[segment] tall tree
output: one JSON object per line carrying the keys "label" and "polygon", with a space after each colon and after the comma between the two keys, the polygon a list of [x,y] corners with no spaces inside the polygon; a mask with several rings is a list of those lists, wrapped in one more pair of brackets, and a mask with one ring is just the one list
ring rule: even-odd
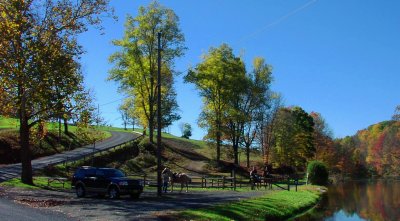
{"label": "tall tree", "polygon": [[248,74],[250,81],[249,87],[245,91],[242,102],[243,102],[241,112],[245,114],[248,118],[243,123],[242,142],[246,148],[247,167],[250,167],[250,148],[255,140],[259,131],[258,128],[261,125],[257,122],[265,115],[264,111],[268,111],[272,104],[270,85],[272,81],[272,67],[266,63],[263,58],[258,57],[253,60],[253,71]]}
{"label": "tall tree", "polygon": [[[75,68],[75,60],[82,51],[76,40],[77,34],[87,31],[87,25],[99,25],[103,14],[108,10],[108,0],[46,0],[42,1],[36,0],[0,0],[0,31],[1,35],[0,42],[0,84],[8,95],[0,100],[9,99],[12,107],[17,114],[20,122],[20,136],[22,171],[21,179],[23,183],[32,184],[31,152],[29,142],[30,129],[38,122],[56,116],[59,102],[54,100],[60,94],[55,91],[68,90],[71,85],[59,85],[60,78],[68,79]],[[61,72],[65,76],[60,76]]]}
{"label": "tall tree", "polygon": [[[175,58],[182,56],[185,49],[184,44],[184,37],[179,28],[179,19],[173,11],[161,5],[156,1],[145,7],[140,7],[136,17],[128,16],[125,26],[125,34],[123,39],[113,41],[113,45],[121,47],[121,51],[114,53],[110,58],[110,62],[114,63],[115,67],[109,71],[109,79],[119,82],[122,90],[129,91],[134,94],[135,104],[137,111],[137,115],[142,124],[148,124],[150,141],[153,142],[156,108],[156,97],[157,87],[156,83],[157,67],[157,34],[161,33],[162,68],[163,82],[168,74],[172,80],[173,62]],[[175,102],[175,94],[169,93],[168,101]],[[172,85],[173,80],[166,81]],[[168,99],[164,97],[164,102]]]}
{"label": "tall tree", "polygon": [[312,158],[315,152],[313,132],[314,132],[313,126],[314,126],[313,118],[300,107],[295,107],[291,108],[283,108],[279,110],[275,127],[275,145],[274,155],[279,165],[292,166],[301,169],[305,168],[307,160]]}
{"label": "tall tree", "polygon": [[278,110],[282,107],[281,95],[273,92],[268,95],[270,102],[270,106],[266,105],[265,104],[258,109],[256,115],[256,132],[257,136],[256,137],[258,142],[261,146],[263,155],[264,164],[268,164],[270,163],[269,159],[271,151],[275,142],[275,136],[274,130],[277,117]]}
{"label": "tall tree", "polygon": [[315,159],[321,161],[325,162],[329,167],[333,167],[336,163],[335,154],[335,150],[332,136],[332,132],[325,120],[320,113],[315,112],[311,112],[310,115],[313,119],[314,123],[314,137],[315,155]]}
{"label": "tall tree", "polygon": [[240,87],[241,85],[238,79],[244,79],[239,76],[244,76],[245,71],[244,64],[240,58],[235,56],[232,49],[226,43],[217,48],[210,48],[208,54],[205,54],[202,58],[202,62],[193,69],[191,69],[185,77],[185,82],[187,82],[195,84],[200,93],[200,96],[203,97],[203,109],[200,117],[199,126],[208,128],[208,137],[216,141],[217,161],[220,161],[221,153],[221,141],[222,141],[224,118],[229,99],[231,98],[232,92],[236,90],[236,87]]}

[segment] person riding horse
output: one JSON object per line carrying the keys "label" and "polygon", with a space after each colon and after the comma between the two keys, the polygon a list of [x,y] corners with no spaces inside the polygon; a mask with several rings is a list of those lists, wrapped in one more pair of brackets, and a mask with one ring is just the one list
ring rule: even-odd
{"label": "person riding horse", "polygon": [[257,183],[260,183],[261,185],[261,180],[259,175],[257,174],[257,170],[254,165],[253,168],[250,172],[250,178],[252,181],[252,189],[255,185],[256,186]]}

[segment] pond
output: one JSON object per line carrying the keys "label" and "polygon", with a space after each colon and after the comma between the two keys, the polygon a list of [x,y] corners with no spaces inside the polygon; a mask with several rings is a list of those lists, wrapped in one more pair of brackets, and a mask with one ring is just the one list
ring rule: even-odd
{"label": "pond", "polygon": [[400,180],[376,180],[374,181],[354,181],[338,184],[334,186],[330,186],[327,194],[323,198],[318,206],[302,216],[295,219],[297,221],[314,220],[335,221],[333,220],[348,221],[372,220],[377,221],[400,220]]}

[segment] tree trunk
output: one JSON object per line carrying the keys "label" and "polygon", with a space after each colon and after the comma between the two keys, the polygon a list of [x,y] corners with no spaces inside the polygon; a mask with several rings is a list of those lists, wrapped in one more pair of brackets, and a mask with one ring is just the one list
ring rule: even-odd
{"label": "tree trunk", "polygon": [[68,128],[68,123],[67,118],[62,119],[64,120],[64,133],[67,134],[69,133]]}
{"label": "tree trunk", "polygon": [[246,156],[247,162],[246,160],[246,165],[249,169],[250,165],[250,146],[246,145]]}
{"label": "tree trunk", "polygon": [[234,151],[234,163],[237,165],[239,165],[238,154],[238,144],[237,143],[233,145]]}
{"label": "tree trunk", "polygon": [[60,144],[61,140],[61,130],[62,126],[61,117],[59,117],[58,120],[58,141]]}
{"label": "tree trunk", "polygon": [[124,123],[124,130],[127,130],[127,124],[125,120]]}
{"label": "tree trunk", "polygon": [[21,104],[20,117],[20,134],[21,156],[22,169],[21,176],[21,181],[26,184],[33,185],[33,180],[32,176],[33,176],[32,170],[31,159],[31,152],[29,144],[29,131],[28,120],[26,116],[25,106],[25,102],[23,97]]}
{"label": "tree trunk", "polygon": [[217,162],[221,161],[220,160],[220,157],[221,153],[220,155],[221,143],[221,135],[220,130],[218,125],[218,129],[216,133],[217,149],[217,156],[216,154]]}
{"label": "tree trunk", "polygon": [[[153,140],[154,134],[153,135],[154,129],[153,127],[154,123],[152,116],[151,116],[149,120],[149,139],[151,143],[154,143],[154,138]],[[153,109],[152,106],[154,105],[150,105],[151,109]]]}

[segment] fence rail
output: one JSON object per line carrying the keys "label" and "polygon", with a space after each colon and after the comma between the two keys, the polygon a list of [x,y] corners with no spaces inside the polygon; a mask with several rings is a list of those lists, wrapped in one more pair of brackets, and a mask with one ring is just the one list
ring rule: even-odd
{"label": "fence rail", "polygon": [[50,167],[59,164],[67,165],[65,164],[69,163],[74,163],[80,160],[84,160],[85,161],[89,159],[95,155],[96,154],[102,154],[107,152],[114,151],[127,145],[131,144],[136,141],[135,140],[139,139],[144,136],[140,134],[140,136],[132,138],[132,139],[125,142],[107,147],[106,148],[96,149],[95,146],[92,148],[87,148],[86,151],[80,153],[72,156],[67,156],[52,160],[49,161],[45,163],[47,167]]}
{"label": "fence rail", "polygon": [[[188,185],[189,188],[206,188],[229,189],[233,189],[245,187],[249,187],[253,189],[258,188],[264,187],[266,189],[273,189],[273,186],[286,190],[290,191],[290,187],[294,185],[296,192],[298,186],[303,184],[298,182],[298,179],[286,176],[274,175],[268,178],[261,177],[260,182],[254,183],[251,179],[247,178],[242,178],[226,176],[216,177],[203,176],[199,176],[189,175],[192,181]],[[141,179],[144,181],[145,186],[153,187],[157,187],[157,177],[155,176],[144,174],[129,174],[128,176],[132,178]]]}

